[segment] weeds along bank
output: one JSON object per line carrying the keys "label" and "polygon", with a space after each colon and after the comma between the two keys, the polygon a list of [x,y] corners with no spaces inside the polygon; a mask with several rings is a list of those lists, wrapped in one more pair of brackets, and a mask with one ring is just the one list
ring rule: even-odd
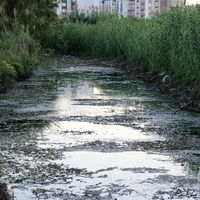
{"label": "weeds along bank", "polygon": [[55,11],[57,4],[54,0],[39,0],[35,1],[29,0],[21,0],[17,1],[9,0],[1,0],[0,3],[0,92],[6,90],[15,80],[20,79],[20,80],[30,76],[37,65],[39,60],[39,52],[43,49],[54,49],[57,51],[63,51],[64,49],[63,44],[61,38],[61,34],[62,22],[57,15]]}
{"label": "weeds along bank", "polygon": [[171,84],[178,88],[183,89],[187,92],[197,97],[200,95],[200,7],[196,6],[195,8],[183,8],[175,7],[161,14],[156,14],[152,19],[144,20],[133,18],[122,18],[120,19],[116,16],[105,16],[95,24],[85,23],[79,20],[75,23],[69,22],[66,28],[63,36],[64,41],[67,41],[67,46],[69,51],[83,53],[97,57],[103,57],[136,63],[145,71],[149,71],[153,75],[159,74],[168,75],[171,79]]}
{"label": "weeds along bank", "polygon": [[28,32],[21,31],[13,32],[6,30],[0,32],[0,91],[5,91],[16,79],[21,80],[28,77],[32,74],[33,70],[36,66],[38,62],[38,56],[37,52],[38,48],[38,45],[33,39]]}

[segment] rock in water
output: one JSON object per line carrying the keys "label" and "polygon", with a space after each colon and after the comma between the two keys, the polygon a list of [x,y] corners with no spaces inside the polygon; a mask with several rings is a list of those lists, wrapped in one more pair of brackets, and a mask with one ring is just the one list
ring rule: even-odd
{"label": "rock in water", "polygon": [[9,193],[8,192],[7,187],[5,183],[0,182],[0,200],[11,200],[11,197]]}

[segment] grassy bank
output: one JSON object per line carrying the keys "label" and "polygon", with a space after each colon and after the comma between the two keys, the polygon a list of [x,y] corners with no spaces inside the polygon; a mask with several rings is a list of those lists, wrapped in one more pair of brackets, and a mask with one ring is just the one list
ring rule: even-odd
{"label": "grassy bank", "polygon": [[16,80],[20,80],[24,79],[28,77],[32,74],[34,68],[36,68],[38,61],[38,45],[33,39],[30,35],[28,31],[26,32],[18,30],[13,32],[12,32],[8,30],[5,30],[0,32],[0,91],[4,91],[12,85]]}
{"label": "grassy bank", "polygon": [[68,21],[63,35],[68,47],[68,51],[81,53],[95,57],[101,57],[115,59],[128,62],[138,66],[144,71],[148,71],[152,76],[159,75],[163,77],[167,75],[170,79],[170,84],[174,87],[184,91],[188,95],[197,98],[200,96],[200,18],[200,7],[196,6],[195,8],[180,8],[176,7],[161,14],[156,14],[152,19],[144,20],[133,18],[122,18],[119,20],[117,16],[108,16],[101,19],[96,24],[86,23],[77,20],[74,24],[72,21]]}
{"label": "grassy bank", "polygon": [[2,0],[0,3],[0,92],[4,91],[11,86],[14,81],[24,79],[30,76],[36,67],[39,62],[39,52],[44,52],[45,48],[52,52],[59,51],[61,52],[64,51],[63,45],[61,37],[61,29],[63,26],[62,22],[59,18],[55,11],[57,4],[55,0],[36,0],[38,1],[24,0],[17,1],[9,0]]}

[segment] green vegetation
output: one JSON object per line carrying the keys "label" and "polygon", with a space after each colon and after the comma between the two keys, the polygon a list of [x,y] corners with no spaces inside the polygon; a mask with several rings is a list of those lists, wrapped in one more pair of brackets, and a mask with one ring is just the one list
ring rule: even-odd
{"label": "green vegetation", "polygon": [[54,0],[39,0],[35,1],[27,0],[1,0],[0,6],[0,91],[4,90],[10,86],[16,79],[21,80],[30,76],[33,70],[38,65],[38,52],[47,52],[78,53],[88,55],[92,57],[101,57],[123,61],[139,66],[142,71],[147,71],[153,76],[161,74],[163,76],[168,75],[171,81],[171,85],[183,91],[196,97],[200,97],[200,12],[200,6],[197,5],[195,8],[175,7],[160,14],[156,14],[150,19],[144,20],[136,18],[120,18],[116,14],[110,15],[105,11],[101,10],[100,14],[93,8],[85,14],[76,10],[73,14],[69,14],[60,20],[54,11],[57,5]]}
{"label": "green vegetation", "polygon": [[77,21],[68,19],[63,37],[69,52],[76,52],[94,57],[103,57],[127,62],[136,64],[144,71],[149,71],[153,76],[159,74],[167,75],[171,78],[173,86],[197,97],[200,95],[200,13],[200,6],[196,6],[195,8],[183,8],[175,7],[170,10],[166,11],[161,14],[155,14],[155,16],[147,20],[143,20],[135,18],[122,18],[120,19],[116,16],[105,16],[101,18],[95,23],[88,23],[88,21],[78,20]]}
{"label": "green vegetation", "polygon": [[9,87],[10,87],[15,80],[21,80],[30,76],[39,63],[39,52],[44,49],[54,49],[57,51],[63,51],[64,49],[62,43],[61,34],[62,21],[60,20],[55,12],[55,8],[57,5],[54,0],[39,0],[35,1],[27,0],[1,0],[0,3],[0,92],[5,91]]}
{"label": "green vegetation", "polygon": [[12,32],[8,30],[5,30],[0,32],[0,91],[4,91],[5,90],[17,79],[23,79],[29,77],[32,73],[35,66],[36,68],[38,56],[37,48],[38,50],[38,45],[33,39],[30,35],[28,31],[26,32],[22,31]]}
{"label": "green vegetation", "polygon": [[97,7],[91,6],[87,12],[83,12],[78,9],[75,9],[73,13],[66,13],[66,14],[63,19],[64,22],[73,23],[78,23],[76,22],[83,23],[92,24],[96,24],[101,21],[103,21],[114,16],[116,17],[118,15],[114,13],[111,14],[111,13],[108,14],[107,10],[103,9],[102,9],[99,11]]}
{"label": "green vegetation", "polygon": [[[56,44],[60,34],[60,30],[58,26],[59,20],[58,16],[55,11],[57,4],[55,0],[34,0],[36,1],[28,0],[1,0],[0,6],[1,26],[12,31],[16,27],[13,25],[21,25],[21,29],[27,30],[28,29],[31,35],[33,35],[36,40],[41,44],[43,48],[47,48],[51,45],[52,48],[57,48]],[[18,22],[18,24],[15,23]]]}

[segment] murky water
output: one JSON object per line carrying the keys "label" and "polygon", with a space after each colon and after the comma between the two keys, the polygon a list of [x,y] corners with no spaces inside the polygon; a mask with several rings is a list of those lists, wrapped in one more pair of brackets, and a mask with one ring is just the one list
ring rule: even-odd
{"label": "murky water", "polygon": [[55,59],[47,66],[38,70],[33,77],[26,81],[19,83],[5,94],[0,94],[0,145],[3,163],[1,180],[7,183],[16,200],[36,199],[89,200],[109,200],[178,199],[200,199],[200,115],[181,111],[174,105],[170,99],[160,95],[153,87],[149,87],[140,81],[127,76],[120,70],[109,66],[72,58],[63,57]]}

